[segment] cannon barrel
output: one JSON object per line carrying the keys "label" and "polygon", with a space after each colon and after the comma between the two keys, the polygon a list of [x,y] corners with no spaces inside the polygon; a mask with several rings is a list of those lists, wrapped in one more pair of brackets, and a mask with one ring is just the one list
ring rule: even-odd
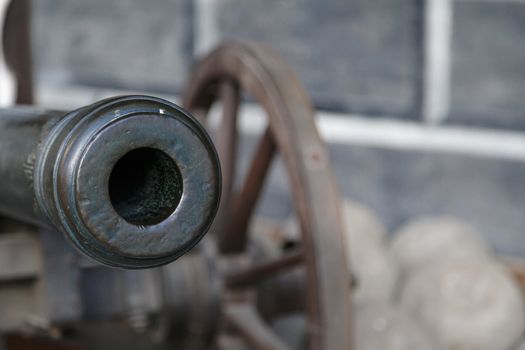
{"label": "cannon barrel", "polygon": [[220,167],[216,151],[206,132],[194,118],[181,108],[167,101],[147,96],[125,96],[104,100],[71,112],[46,111],[25,107],[0,110],[0,212],[8,216],[43,226],[52,226],[65,234],[76,248],[88,256],[106,265],[127,268],[142,268],[158,266],[172,261],[192,248],[207,231],[217,210],[221,189]]}

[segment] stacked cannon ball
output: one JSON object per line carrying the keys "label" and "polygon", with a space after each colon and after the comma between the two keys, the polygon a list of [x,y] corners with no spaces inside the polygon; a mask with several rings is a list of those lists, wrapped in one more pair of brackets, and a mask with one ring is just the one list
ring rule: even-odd
{"label": "stacked cannon ball", "polygon": [[466,223],[453,217],[421,217],[408,222],[389,237],[383,224],[371,209],[347,200],[343,205],[349,262],[354,282],[353,298],[354,312],[354,341],[356,350],[500,350],[525,349],[522,338],[525,327],[525,316],[523,294],[509,270],[493,252],[477,231]]}

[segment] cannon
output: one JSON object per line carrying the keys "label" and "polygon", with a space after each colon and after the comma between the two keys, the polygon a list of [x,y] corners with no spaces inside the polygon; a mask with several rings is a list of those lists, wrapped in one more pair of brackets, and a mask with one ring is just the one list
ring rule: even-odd
{"label": "cannon", "polygon": [[142,268],[156,266],[170,262],[186,252],[200,240],[210,225],[218,206],[220,190],[220,168],[214,147],[203,128],[184,110],[167,101],[145,96],[125,96],[104,100],[68,113],[53,111],[42,111],[32,108],[16,108],[0,110],[0,212],[10,217],[41,226],[54,228],[64,233],[71,243],[84,254],[103,264],[127,268]]}

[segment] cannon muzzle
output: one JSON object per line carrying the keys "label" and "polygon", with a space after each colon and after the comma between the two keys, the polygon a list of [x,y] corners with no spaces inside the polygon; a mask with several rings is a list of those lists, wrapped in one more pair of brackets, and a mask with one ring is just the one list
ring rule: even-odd
{"label": "cannon muzzle", "polygon": [[0,212],[12,217],[44,226],[53,226],[65,234],[76,247],[88,256],[106,265],[128,268],[142,268],[158,266],[172,261],[192,248],[205,234],[211,223],[217,210],[221,189],[220,167],[216,151],[206,132],[194,118],[181,108],[167,101],[147,96],[126,96],[104,100],[68,113],[43,111],[25,107],[0,110]]}

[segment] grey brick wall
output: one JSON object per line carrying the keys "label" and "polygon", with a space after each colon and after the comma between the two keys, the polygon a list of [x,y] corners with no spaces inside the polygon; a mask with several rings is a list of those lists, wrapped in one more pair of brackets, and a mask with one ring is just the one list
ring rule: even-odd
{"label": "grey brick wall", "polygon": [[[325,109],[340,110],[379,115],[387,114],[402,117],[416,116],[419,95],[420,65],[419,29],[420,9],[416,0],[329,0],[321,2],[312,0],[276,0],[262,1],[216,0],[213,6],[214,33],[207,33],[217,41],[227,39],[253,39],[270,44],[291,63],[307,86],[317,105]],[[34,0],[36,58],[40,80],[156,90],[164,92],[179,91],[187,76],[191,60],[195,37],[201,28],[194,26],[194,0],[176,0],[130,1]]]}
{"label": "grey brick wall", "polygon": [[496,127],[525,129],[525,40],[525,2],[474,2],[456,2],[454,9],[454,19],[452,63],[451,110],[450,121],[472,125],[482,125]]}
{"label": "grey brick wall", "polygon": [[33,40],[38,81],[43,84],[50,83],[66,84],[71,83],[159,91],[177,91],[185,81],[191,65],[193,20],[191,0],[168,1],[164,0],[88,0],[33,0],[34,11]]}
{"label": "grey brick wall", "polygon": [[[37,80],[41,88],[74,84],[143,90],[173,94],[181,91],[196,56],[220,41],[228,39],[256,39],[270,44],[288,60],[304,82],[319,109],[341,112],[342,118],[353,118],[352,113],[359,113],[375,128],[373,119],[389,117],[388,122],[416,127],[422,135],[454,125],[456,138],[471,129],[487,129],[488,139],[523,136],[518,145],[491,143],[500,155],[522,149],[525,155],[525,97],[525,1],[521,0],[152,0],[34,0],[34,40]],[[525,181],[525,157],[504,157],[461,154],[450,147],[445,150],[425,146],[424,136],[409,149],[375,145],[376,140],[393,137],[380,131],[369,141],[334,143],[330,145],[331,157],[344,195],[352,197],[374,208],[392,230],[414,216],[425,214],[451,214],[462,218],[479,228],[499,253],[525,256]],[[276,166],[267,187],[268,192],[258,209],[265,215],[284,219],[292,211],[282,167]],[[423,102],[433,98],[433,112],[422,109]],[[428,12],[429,4],[439,5],[443,12]],[[441,49],[440,60],[427,55]],[[243,150],[248,151],[253,140],[244,141]],[[428,118],[434,112],[440,116]],[[439,79],[437,84],[428,77]]]}
{"label": "grey brick wall", "polygon": [[290,62],[308,88],[317,105],[322,108],[373,114],[387,114],[405,117],[416,115],[420,71],[420,49],[418,40],[420,9],[415,0],[355,0],[351,1],[335,0],[318,1],[314,0],[271,0],[267,1],[251,0],[218,0],[217,25],[220,39],[251,39],[268,43]]}
{"label": "grey brick wall", "polygon": [[[432,92],[433,84],[423,86],[424,73],[443,63],[424,60],[425,47],[434,41],[436,33],[425,32],[425,9],[432,0],[175,0],[112,0],[34,0],[34,43],[39,82],[77,83],[109,87],[129,88],[170,93],[181,91],[195,57],[196,50],[230,39],[253,39],[270,44],[290,62],[307,87],[317,106],[322,109],[364,114],[371,117],[384,116],[425,121],[425,115],[421,113],[423,99]],[[441,48],[449,53],[451,64],[441,68],[450,78],[450,84],[444,88],[451,103],[446,102],[444,121],[458,124],[513,129],[525,129],[523,90],[525,86],[525,44],[522,39],[525,34],[525,2],[517,0],[495,1],[442,0],[452,6],[450,47]]]}

